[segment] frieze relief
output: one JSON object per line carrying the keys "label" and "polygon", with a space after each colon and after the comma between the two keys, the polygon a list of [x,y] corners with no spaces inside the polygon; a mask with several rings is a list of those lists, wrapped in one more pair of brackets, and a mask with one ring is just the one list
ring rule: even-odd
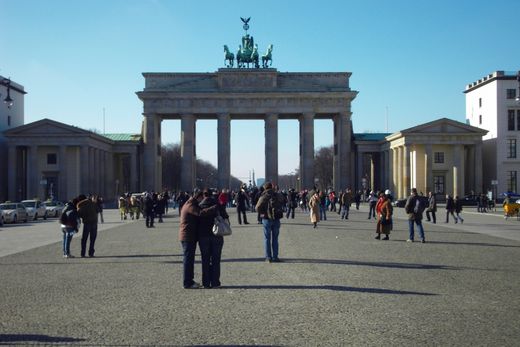
{"label": "frieze relief", "polygon": [[211,110],[218,112],[224,111],[232,113],[234,109],[246,110],[250,108],[253,113],[258,110],[267,109],[283,113],[284,109],[300,109],[304,110],[324,108],[331,108],[340,109],[343,111],[350,109],[350,100],[342,98],[304,98],[300,97],[290,98],[264,98],[243,97],[239,98],[210,98],[160,99],[146,100],[144,106],[145,112],[176,113],[197,113],[198,110],[204,110],[204,112]]}

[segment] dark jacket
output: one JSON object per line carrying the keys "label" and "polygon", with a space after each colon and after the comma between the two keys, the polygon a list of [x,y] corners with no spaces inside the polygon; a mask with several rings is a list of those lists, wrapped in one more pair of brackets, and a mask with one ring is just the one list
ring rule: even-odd
{"label": "dark jacket", "polygon": [[86,199],[79,202],[78,201],[77,208],[78,214],[81,218],[84,224],[97,224],[97,212],[98,214],[97,204],[90,199]]}
{"label": "dark jacket", "polygon": [[78,229],[78,221],[79,215],[78,215],[76,207],[70,202],[68,202],[65,206],[65,207],[62,213],[62,217],[60,217],[60,221],[61,221],[66,218],[66,223],[63,224],[68,228],[71,228],[77,231]]}
{"label": "dark jacket", "polygon": [[199,207],[203,210],[211,207],[217,205],[217,210],[213,216],[211,215],[201,216],[199,221],[198,228],[198,235],[199,239],[206,237],[223,237],[221,236],[215,236],[212,231],[214,223],[214,219],[217,211],[224,219],[229,219],[229,215],[227,213],[224,205],[218,205],[216,200],[211,197],[206,197],[199,203]]}
{"label": "dark jacket", "polygon": [[408,216],[408,220],[414,220],[418,221],[422,220],[422,211],[415,212],[417,211],[416,206],[418,205],[419,201],[418,197],[414,195],[410,195],[405,205],[405,210]]}
{"label": "dark jacket", "polygon": [[461,212],[463,208],[462,204],[462,200],[459,198],[460,199],[455,199],[454,201],[455,211],[456,213],[460,213]]}
{"label": "dark jacket", "polygon": [[184,241],[193,242],[198,240],[198,234],[197,236],[201,216],[203,217],[207,216],[212,218],[216,217],[217,205],[214,205],[208,208],[202,209],[199,205],[198,201],[194,198],[190,198],[183,206],[181,210],[180,218],[179,241]]}
{"label": "dark jacket", "polygon": [[446,210],[449,212],[453,212],[455,209],[455,204],[453,199],[451,196],[447,199],[446,204]]}

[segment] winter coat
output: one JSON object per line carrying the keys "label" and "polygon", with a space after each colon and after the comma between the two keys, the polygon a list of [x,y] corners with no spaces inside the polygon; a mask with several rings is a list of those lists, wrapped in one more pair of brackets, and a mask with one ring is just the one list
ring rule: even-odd
{"label": "winter coat", "polygon": [[96,203],[92,201],[93,200],[87,198],[79,202],[78,201],[77,208],[78,214],[82,220],[84,224],[97,224],[97,207]]}
{"label": "winter coat", "polygon": [[311,221],[312,223],[316,223],[320,221],[320,199],[317,195],[313,195],[310,200],[309,202],[310,214]]}
{"label": "winter coat", "polygon": [[387,199],[381,203],[380,213],[378,215],[378,232],[388,235],[392,229],[393,227],[392,218],[393,212],[393,208],[391,204],[390,199]]}
{"label": "winter coat", "polygon": [[422,212],[418,213],[414,212],[418,202],[418,197],[414,195],[411,195],[407,200],[406,204],[405,205],[405,210],[408,215],[408,220],[413,220],[418,221],[422,220]]}
{"label": "winter coat", "polygon": [[199,203],[196,198],[191,198],[182,206],[180,217],[179,240],[180,241],[196,242],[199,239],[197,234],[201,216],[203,217],[207,216],[212,218],[216,217],[217,205],[214,205],[208,208],[202,209],[200,208]]}
{"label": "winter coat", "polygon": [[[207,237],[218,237],[222,238],[222,236],[215,236],[212,231],[216,214],[216,211],[214,216],[209,215],[201,216],[199,221],[197,233],[199,239]],[[203,210],[209,208],[213,206],[218,206],[217,212],[225,219],[229,219],[229,215],[227,213],[225,208],[225,204],[217,204],[217,201],[211,197],[204,198],[199,204],[199,207]]]}
{"label": "winter coat", "polygon": [[436,199],[434,195],[432,194],[430,198],[429,196],[428,203],[429,205],[427,211],[430,212],[437,212],[437,208]]}

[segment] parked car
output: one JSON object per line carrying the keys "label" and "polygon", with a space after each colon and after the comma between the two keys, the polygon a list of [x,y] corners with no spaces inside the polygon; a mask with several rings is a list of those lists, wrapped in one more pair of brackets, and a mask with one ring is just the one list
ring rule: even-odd
{"label": "parked car", "polygon": [[1,228],[4,224],[4,218],[3,213],[0,209],[0,226]]}
{"label": "parked car", "polygon": [[60,216],[65,206],[61,201],[45,201],[44,205],[46,209],[48,217],[49,216],[57,217]]}
{"label": "parked car", "polygon": [[18,223],[16,222],[21,221],[28,222],[28,217],[27,213],[26,208],[23,204],[19,203],[11,203],[7,202],[0,205],[0,209],[2,214],[3,220],[6,223]]}
{"label": "parked car", "polygon": [[30,218],[34,220],[37,220],[39,216],[46,220],[47,218],[47,211],[45,205],[38,200],[24,200],[20,202],[25,206],[27,210],[28,218]]}

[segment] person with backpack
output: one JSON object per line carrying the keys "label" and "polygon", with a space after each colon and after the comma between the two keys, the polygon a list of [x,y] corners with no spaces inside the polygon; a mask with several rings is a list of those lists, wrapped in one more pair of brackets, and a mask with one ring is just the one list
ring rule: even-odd
{"label": "person with backpack", "polygon": [[70,246],[73,235],[78,232],[79,228],[79,217],[77,212],[76,205],[79,199],[75,198],[71,201],[67,202],[67,203],[60,217],[61,228],[63,235],[63,258],[74,258],[70,251]]}
{"label": "person with backpack", "polygon": [[257,211],[262,219],[264,235],[264,246],[266,262],[272,263],[273,262],[280,262],[279,255],[279,246],[278,239],[280,228],[280,219],[283,218],[283,209],[284,199],[282,195],[274,190],[271,182],[266,182],[264,185],[264,191],[260,197],[256,206]]}
{"label": "person with backpack", "polygon": [[408,215],[409,233],[409,237],[406,242],[414,242],[414,224],[416,224],[418,228],[422,244],[426,242],[422,222],[422,215],[425,208],[425,204],[417,197],[417,188],[412,188],[410,197],[409,196],[405,205],[405,210]]}

